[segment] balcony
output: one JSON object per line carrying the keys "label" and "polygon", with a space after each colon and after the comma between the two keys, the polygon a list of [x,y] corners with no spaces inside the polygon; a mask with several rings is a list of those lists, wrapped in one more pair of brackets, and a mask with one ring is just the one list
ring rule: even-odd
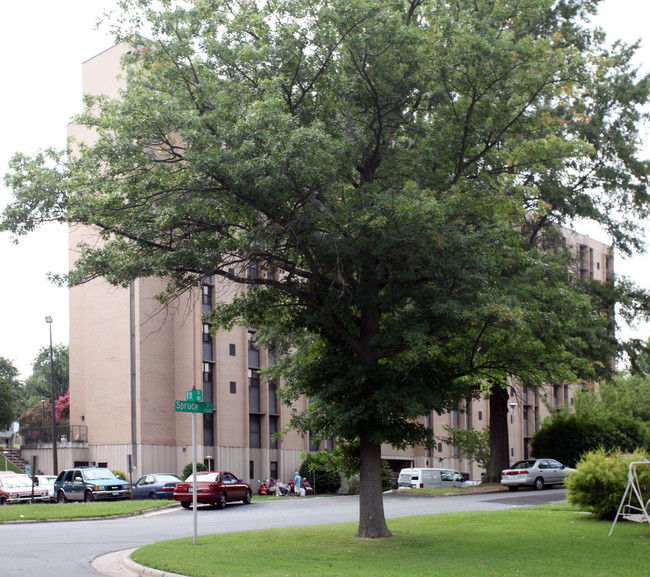
{"label": "balcony", "polygon": [[[71,425],[57,425],[56,429],[57,443],[69,443],[87,444],[88,440],[88,435],[87,426]],[[34,448],[40,445],[52,443],[52,431],[51,427],[37,427],[33,428],[25,428],[20,430],[20,434],[24,437],[23,446],[26,448]]]}

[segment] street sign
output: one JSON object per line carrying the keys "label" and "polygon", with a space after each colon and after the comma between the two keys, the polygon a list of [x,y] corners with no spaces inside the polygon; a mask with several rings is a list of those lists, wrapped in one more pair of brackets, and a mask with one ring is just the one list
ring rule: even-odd
{"label": "street sign", "polygon": [[175,411],[178,412],[201,413],[212,413],[214,409],[213,408],[213,402],[201,402],[185,401],[175,400]]}
{"label": "street sign", "polygon": [[194,402],[198,402],[202,401],[202,391],[200,390],[188,390],[190,391],[186,391],[186,401]]}

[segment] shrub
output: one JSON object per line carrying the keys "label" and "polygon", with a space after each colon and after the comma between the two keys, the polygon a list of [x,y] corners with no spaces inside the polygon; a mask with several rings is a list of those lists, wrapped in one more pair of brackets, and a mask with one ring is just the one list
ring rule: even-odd
{"label": "shrub", "polygon": [[[192,473],[193,471],[193,467],[191,462],[185,466],[183,470],[182,477],[184,480],[188,478]],[[207,467],[204,463],[197,462],[196,464],[196,468],[197,472],[200,471],[207,471]]]}
{"label": "shrub", "polygon": [[647,429],[643,423],[621,416],[614,416],[607,418],[594,418],[560,413],[544,423],[542,427],[533,437],[531,444],[531,454],[538,458],[551,457],[571,467],[575,467],[584,453],[602,448],[611,452],[619,451],[630,452],[640,449],[645,449],[648,445]]}
{"label": "shrub", "polygon": [[119,470],[112,470],[112,473],[118,478],[126,481],[127,480],[126,475],[125,473]]}
{"label": "shrub", "polygon": [[[642,461],[646,459],[646,454],[640,451],[625,455],[608,455],[604,449],[599,449],[585,454],[579,462],[576,469],[565,480],[568,501],[572,504],[593,513],[599,519],[614,519],[626,488],[628,480],[629,463],[633,461]],[[648,498],[647,492],[650,488],[650,469],[644,469],[637,474],[643,490]]]}
{"label": "shrub", "polygon": [[299,473],[302,477],[307,478],[314,488],[314,491],[318,493],[336,493],[341,485],[341,475],[331,454],[327,452],[319,452],[321,453],[308,454],[299,469]]}

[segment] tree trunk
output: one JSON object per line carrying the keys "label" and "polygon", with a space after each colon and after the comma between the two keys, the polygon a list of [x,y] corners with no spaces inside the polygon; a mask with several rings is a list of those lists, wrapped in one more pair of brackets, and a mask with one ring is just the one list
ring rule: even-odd
{"label": "tree trunk", "polygon": [[488,482],[500,482],[501,474],[502,470],[508,468],[510,461],[507,419],[508,415],[508,402],[509,396],[506,388],[497,383],[493,385],[489,398],[489,408],[490,416],[489,420],[490,440],[490,463],[488,472]]}
{"label": "tree trunk", "polygon": [[393,536],[386,524],[384,513],[381,480],[381,446],[371,442],[366,435],[362,434],[360,438],[360,496],[359,505],[360,509],[358,530],[355,537],[373,538],[388,537]]}

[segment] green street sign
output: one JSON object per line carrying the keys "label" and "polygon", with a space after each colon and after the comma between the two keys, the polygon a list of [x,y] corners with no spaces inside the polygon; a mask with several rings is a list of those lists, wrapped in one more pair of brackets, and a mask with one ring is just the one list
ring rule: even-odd
{"label": "green street sign", "polygon": [[209,402],[203,402],[185,401],[175,400],[175,411],[178,412],[203,413],[212,413],[214,409],[213,408],[213,403]]}
{"label": "green street sign", "polygon": [[186,401],[194,402],[198,402],[202,401],[202,391],[200,390],[189,390],[191,391],[186,391]]}

